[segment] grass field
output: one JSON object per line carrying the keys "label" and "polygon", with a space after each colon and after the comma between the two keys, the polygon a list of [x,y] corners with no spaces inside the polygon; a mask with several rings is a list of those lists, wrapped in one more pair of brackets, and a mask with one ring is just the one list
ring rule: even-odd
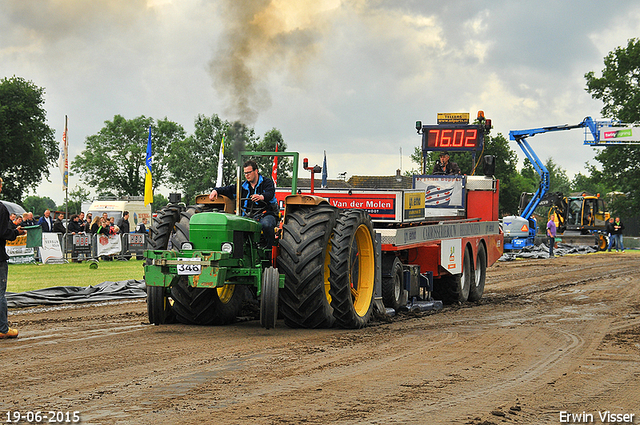
{"label": "grass field", "polygon": [[85,262],[81,263],[55,264],[9,264],[8,273],[7,292],[23,292],[38,289],[60,286],[76,286],[83,287],[96,285],[105,281],[120,281],[134,279],[139,280],[143,279],[143,261],[132,260],[128,261],[100,261],[98,269],[90,269],[89,264]]}

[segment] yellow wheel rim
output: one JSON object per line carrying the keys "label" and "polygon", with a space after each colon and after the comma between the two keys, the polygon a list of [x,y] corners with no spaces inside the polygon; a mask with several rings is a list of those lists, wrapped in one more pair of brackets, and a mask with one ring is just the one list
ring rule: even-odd
{"label": "yellow wheel rim", "polygon": [[358,252],[352,253],[351,277],[351,292],[355,311],[357,315],[362,317],[366,315],[370,307],[374,289],[375,273],[375,254],[373,248],[372,238],[369,229],[366,225],[360,225],[355,233],[355,246]]}
{"label": "yellow wheel rim", "polygon": [[324,284],[325,294],[326,298],[329,303],[331,302],[329,277],[330,271],[329,269],[330,259],[331,244],[329,241],[327,244],[326,253],[324,261]]}
{"label": "yellow wheel rim", "polygon": [[216,288],[218,296],[221,302],[224,304],[228,303],[231,299],[233,295],[235,289],[235,285],[230,284],[225,286]]}

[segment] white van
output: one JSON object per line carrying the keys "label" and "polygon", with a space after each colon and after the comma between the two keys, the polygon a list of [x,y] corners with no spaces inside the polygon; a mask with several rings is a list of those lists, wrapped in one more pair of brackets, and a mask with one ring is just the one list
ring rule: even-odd
{"label": "white van", "polygon": [[147,226],[150,226],[152,222],[151,205],[144,206],[144,198],[141,196],[136,197],[130,196],[117,199],[106,199],[94,200],[91,205],[85,213],[91,213],[92,217],[101,216],[105,211],[109,218],[114,216],[116,225],[122,217],[124,211],[129,211],[129,216],[130,232],[134,231],[138,223],[142,222],[143,217],[147,219]]}

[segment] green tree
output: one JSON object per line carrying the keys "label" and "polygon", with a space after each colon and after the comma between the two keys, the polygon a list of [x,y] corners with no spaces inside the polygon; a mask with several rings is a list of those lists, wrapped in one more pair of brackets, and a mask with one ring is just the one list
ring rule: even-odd
{"label": "green tree", "polygon": [[[169,184],[183,192],[183,201],[188,204],[194,201],[196,195],[209,192],[214,186],[216,182],[220,147],[223,137],[229,128],[229,123],[215,114],[210,117],[199,114],[194,121],[195,129],[194,134],[174,143],[169,147],[167,162],[169,173]],[[235,172],[233,151],[227,137],[225,143],[223,166],[223,184],[228,184],[233,178]]]}
{"label": "green tree", "polygon": [[[68,196],[68,214],[76,214],[81,213],[82,203],[89,200],[90,195],[89,191],[81,187],[76,185],[73,190],[69,191]],[[67,211],[67,207],[66,203],[61,204],[63,205],[58,206],[58,210],[63,211]]]}
{"label": "green tree", "polygon": [[559,165],[554,162],[552,158],[548,158],[546,162],[545,161],[545,166],[549,172],[550,184],[549,192],[560,192],[567,196],[571,191],[571,183],[566,173],[566,170],[562,169]]}
{"label": "green tree", "polygon": [[49,167],[55,164],[59,154],[58,148],[54,138],[54,130],[46,124],[46,112],[44,108],[44,89],[37,86],[32,82],[16,76],[0,80],[0,149],[2,153],[0,157],[0,168],[4,182],[2,194],[3,198],[9,201],[19,203],[26,189],[31,188],[35,189],[42,179],[49,177]]}
{"label": "green tree", "polygon": [[42,216],[45,210],[48,209],[52,212],[56,210],[56,203],[51,198],[47,197],[31,196],[27,196],[22,203],[25,210],[34,214],[34,216]]}
{"label": "green tree", "polygon": [[[286,152],[287,146],[280,131],[274,128],[265,134],[261,141],[255,141],[249,148],[254,151],[261,152],[273,152],[277,149],[278,152]],[[281,157],[278,158],[277,175],[277,185],[281,187],[290,187],[292,178],[292,166],[293,162],[291,157]],[[259,170],[262,175],[268,177],[272,177],[273,161],[273,156],[259,156],[251,159],[256,161]],[[245,161],[249,158],[244,158]]]}
{"label": "green tree", "polygon": [[117,114],[112,121],[106,121],[105,126],[95,135],[87,136],[85,143],[85,148],[72,163],[72,169],[81,173],[85,182],[102,194],[110,193],[116,196],[143,196],[146,171],[145,161],[150,127],[152,142],[152,180],[154,190],[167,180],[167,152],[170,145],[184,139],[185,131],[181,126],[165,118],[155,123],[153,119],[142,116],[129,120]]}
{"label": "green tree", "polygon": [[[603,116],[627,123],[636,123],[640,121],[640,39],[629,39],[626,47],[618,47],[607,55],[604,59],[604,67],[601,77],[596,77],[593,71],[586,73],[587,90],[594,99],[602,100],[604,104],[602,111]],[[596,160],[602,164],[602,182],[611,189],[625,193],[625,197],[617,197],[613,204],[612,209],[626,215],[635,216],[640,208],[640,197],[637,189],[640,185],[640,146],[608,146],[595,156]]]}
{"label": "green tree", "polygon": [[[267,132],[262,140],[255,134],[255,130],[239,122],[229,123],[215,114],[210,117],[199,114],[195,120],[195,132],[183,140],[172,144],[169,150],[168,161],[168,166],[170,173],[170,184],[183,192],[183,200],[187,203],[192,203],[197,195],[210,192],[216,185],[218,170],[218,161],[221,142],[224,136],[225,145],[224,150],[222,186],[235,183],[237,174],[236,161],[238,153],[244,151],[275,151],[276,143],[280,152],[285,152],[287,147],[279,130],[273,129]],[[278,167],[278,185],[289,184],[292,167],[289,159],[281,157]],[[255,157],[261,174],[270,177],[272,168],[273,157]],[[250,158],[243,158],[244,162]]]}
{"label": "green tree", "polygon": [[580,173],[576,174],[571,182],[571,187],[573,192],[587,192],[591,194],[599,194],[604,195],[610,192],[614,189],[606,184],[603,178],[602,172],[593,165],[586,163],[585,167],[588,171],[588,175]]}
{"label": "green tree", "polygon": [[166,206],[169,202],[168,198],[167,198],[161,194],[154,194],[154,199],[152,205],[151,203],[153,212],[159,211],[160,210]]}

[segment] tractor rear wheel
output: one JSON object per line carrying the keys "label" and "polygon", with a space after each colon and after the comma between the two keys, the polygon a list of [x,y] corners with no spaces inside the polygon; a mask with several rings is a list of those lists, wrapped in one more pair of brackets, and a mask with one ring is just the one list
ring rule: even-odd
{"label": "tractor rear wheel", "polygon": [[287,214],[282,230],[282,236],[279,242],[279,254],[277,261],[279,270],[285,274],[285,286],[279,292],[280,311],[287,326],[294,328],[320,328],[333,326],[334,320],[329,299],[329,267],[330,237],[336,221],[337,209],[327,204],[311,207],[302,207]]}
{"label": "tractor rear wheel", "polygon": [[[149,232],[149,244],[151,249],[156,250],[167,250],[168,248],[171,235],[174,231],[175,225],[180,218],[181,206],[169,205],[160,210],[154,220]],[[172,301],[169,297],[165,287],[146,286],[147,298],[147,307],[149,322],[156,325],[173,322],[175,318],[172,307]],[[147,264],[152,260],[147,259]]]}
{"label": "tractor rear wheel", "polygon": [[344,328],[355,329],[364,327],[370,319],[372,314],[374,288],[375,284],[376,258],[374,247],[374,233],[370,216],[363,210],[346,210],[341,213],[337,221],[331,241],[331,258],[329,275],[331,304],[334,316],[338,325]]}
{"label": "tractor rear wheel", "polygon": [[[234,322],[240,311],[247,294],[247,288],[242,285],[228,285],[218,288],[197,288],[190,286],[188,277],[182,275],[176,284],[172,286],[171,295],[174,301],[173,308],[178,321],[185,324],[208,325],[222,325]],[[175,227],[176,231],[172,236],[170,242],[174,248],[179,249],[183,243],[189,241],[189,221],[194,214],[201,212],[202,206],[189,206],[182,214],[180,220]]]}

